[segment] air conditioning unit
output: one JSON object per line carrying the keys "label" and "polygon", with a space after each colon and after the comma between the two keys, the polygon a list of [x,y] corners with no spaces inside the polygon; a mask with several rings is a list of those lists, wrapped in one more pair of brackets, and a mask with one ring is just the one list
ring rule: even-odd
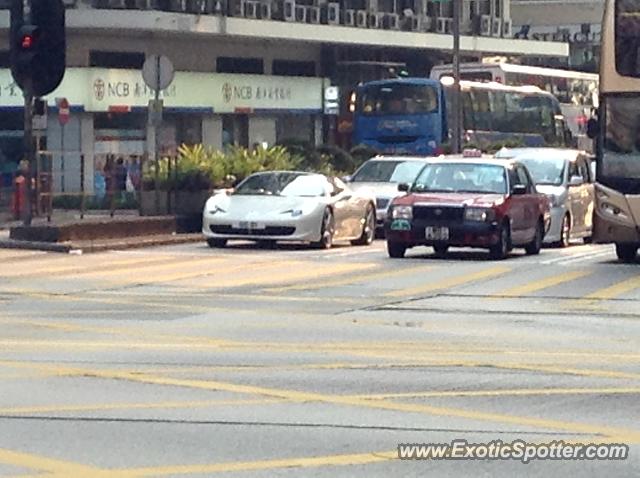
{"label": "air conditioning unit", "polygon": [[312,24],[320,24],[321,22],[321,12],[320,7],[307,7],[307,21]]}
{"label": "air conditioning unit", "polygon": [[356,11],[356,26],[362,28],[367,28],[368,24],[368,12],[364,10],[360,10]]}
{"label": "air conditioning unit", "polygon": [[236,0],[233,5],[232,14],[233,16],[238,17],[244,17],[245,15],[245,0]]}
{"label": "air conditioning unit", "polygon": [[284,0],[283,7],[283,16],[285,21],[292,22],[296,22],[296,7],[295,0]]}
{"label": "air conditioning unit", "polygon": [[509,18],[509,20],[504,20],[502,26],[502,36],[505,38],[512,38],[513,35],[512,30],[512,22]]}
{"label": "air conditioning unit", "polygon": [[125,9],[126,7],[126,1],[124,0],[109,0],[106,2],[108,8],[117,9]]}
{"label": "air conditioning unit", "polygon": [[347,26],[355,26],[356,22],[356,11],[351,9],[348,9],[344,11],[344,13],[343,24]]}
{"label": "air conditioning unit", "polygon": [[494,18],[492,22],[492,30],[491,32],[492,36],[499,37],[502,35],[502,19],[500,18]]}
{"label": "air conditioning unit", "polygon": [[306,23],[307,19],[307,8],[304,6],[295,5],[295,21],[297,22]]}
{"label": "air conditioning unit", "polygon": [[451,18],[443,17],[438,17],[437,20],[437,32],[440,33],[450,34],[452,29],[452,20]]}
{"label": "air conditioning unit", "polygon": [[254,19],[258,18],[259,12],[259,2],[255,1],[248,0],[245,2],[244,13],[245,18],[249,18]]}
{"label": "air conditioning unit", "polygon": [[328,3],[327,8],[327,23],[331,25],[336,25],[340,24],[340,3]]}
{"label": "air conditioning unit", "polygon": [[368,20],[367,24],[368,28],[376,29],[380,28],[382,18],[379,17],[379,14],[373,13],[369,13],[368,16]]}
{"label": "air conditioning unit", "polygon": [[398,30],[400,26],[399,18],[399,14],[388,13],[383,14],[383,19],[382,24],[383,28],[391,30]]}
{"label": "air conditioning unit", "polygon": [[480,26],[480,35],[486,36],[490,36],[492,31],[491,16],[489,15],[481,15]]}

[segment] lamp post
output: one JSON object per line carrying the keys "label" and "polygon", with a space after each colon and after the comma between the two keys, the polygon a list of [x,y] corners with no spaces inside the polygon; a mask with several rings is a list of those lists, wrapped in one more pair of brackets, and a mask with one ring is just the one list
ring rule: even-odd
{"label": "lamp post", "polygon": [[452,112],[451,116],[453,123],[451,126],[452,134],[452,153],[457,154],[461,152],[462,143],[461,138],[461,109],[460,76],[460,40],[461,12],[462,0],[452,0],[453,4],[452,32],[453,36],[453,79],[454,77],[452,96]]}

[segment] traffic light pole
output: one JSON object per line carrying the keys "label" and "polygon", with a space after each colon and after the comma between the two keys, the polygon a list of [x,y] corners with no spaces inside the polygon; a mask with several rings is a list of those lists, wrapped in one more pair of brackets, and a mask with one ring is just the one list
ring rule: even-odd
{"label": "traffic light pole", "polygon": [[23,91],[24,99],[24,159],[26,163],[25,178],[25,187],[26,191],[25,204],[25,210],[23,216],[25,226],[30,226],[32,221],[33,168],[34,158],[33,129],[33,95],[30,81],[27,82]]}

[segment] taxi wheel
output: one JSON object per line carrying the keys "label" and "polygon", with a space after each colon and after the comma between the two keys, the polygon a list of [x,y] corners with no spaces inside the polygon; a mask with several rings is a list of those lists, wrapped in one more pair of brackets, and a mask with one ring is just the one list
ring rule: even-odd
{"label": "taxi wheel", "polygon": [[407,249],[405,245],[401,243],[387,241],[387,248],[388,254],[390,258],[403,258]]}
{"label": "taxi wheel", "polygon": [[227,240],[225,239],[217,239],[209,238],[208,240],[207,238],[207,243],[210,248],[223,248],[227,245]]}
{"label": "taxi wheel", "polygon": [[536,230],[533,241],[526,245],[525,248],[526,254],[530,255],[534,255],[539,254],[541,249],[544,235],[544,227],[542,221],[539,221]]}
{"label": "taxi wheel", "polygon": [[617,256],[620,261],[625,262],[631,262],[635,261],[637,254],[638,249],[638,245],[636,244],[616,243],[615,246]]}
{"label": "taxi wheel", "polygon": [[440,257],[445,256],[449,248],[449,246],[445,244],[437,244],[432,246],[436,255]]}
{"label": "taxi wheel", "polygon": [[335,224],[333,214],[330,209],[326,209],[324,213],[320,231],[321,233],[321,237],[320,241],[314,242],[313,245],[314,247],[322,249],[330,249],[333,244],[333,239],[335,232]]}
{"label": "taxi wheel", "polygon": [[508,254],[510,245],[510,228],[508,223],[503,223],[500,228],[499,233],[499,239],[497,243],[490,248],[490,255],[491,259],[501,260],[506,258]]}
{"label": "taxi wheel", "polygon": [[357,246],[362,245],[368,245],[372,244],[375,236],[376,219],[375,214],[375,210],[371,204],[367,208],[365,216],[363,220],[363,227],[361,236],[358,239],[351,242],[352,244]]}

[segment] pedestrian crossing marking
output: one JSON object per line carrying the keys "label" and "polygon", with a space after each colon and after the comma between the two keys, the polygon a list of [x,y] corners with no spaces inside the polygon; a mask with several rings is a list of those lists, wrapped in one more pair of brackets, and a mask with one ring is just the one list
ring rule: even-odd
{"label": "pedestrian crossing marking", "polygon": [[593,271],[583,270],[574,270],[562,274],[558,274],[535,281],[530,282],[508,289],[496,295],[503,297],[515,297],[529,294],[575,280],[591,275]]}

